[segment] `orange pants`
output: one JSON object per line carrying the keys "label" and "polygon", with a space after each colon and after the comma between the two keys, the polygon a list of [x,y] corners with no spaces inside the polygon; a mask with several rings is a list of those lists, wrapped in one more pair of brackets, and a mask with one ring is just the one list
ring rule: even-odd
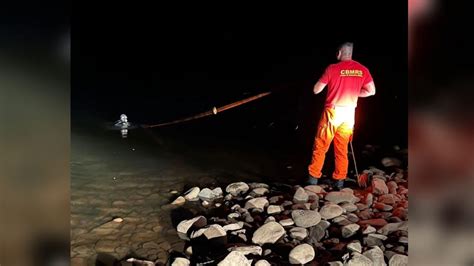
{"label": "orange pants", "polygon": [[332,177],[337,180],[342,180],[346,178],[348,169],[348,143],[352,138],[355,115],[355,107],[329,107],[325,108],[319,122],[318,128],[314,143],[311,163],[308,168],[309,174],[313,177],[320,178],[322,175],[321,169],[322,171],[326,153],[328,150],[332,141],[334,140],[335,168]]}

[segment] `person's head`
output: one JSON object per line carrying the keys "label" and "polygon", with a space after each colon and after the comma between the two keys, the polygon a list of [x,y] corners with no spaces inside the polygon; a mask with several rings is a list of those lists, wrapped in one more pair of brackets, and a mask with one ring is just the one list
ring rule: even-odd
{"label": "person's head", "polygon": [[346,42],[340,46],[338,50],[337,59],[342,61],[343,60],[348,60],[352,59],[353,45],[353,43],[351,42]]}
{"label": "person's head", "polygon": [[126,115],[125,114],[121,114],[120,119],[122,122],[128,122],[128,119]]}

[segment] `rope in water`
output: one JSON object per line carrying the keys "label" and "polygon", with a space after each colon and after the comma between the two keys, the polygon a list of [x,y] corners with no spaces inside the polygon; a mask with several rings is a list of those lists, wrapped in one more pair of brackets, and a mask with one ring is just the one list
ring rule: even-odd
{"label": "rope in water", "polygon": [[150,128],[166,126],[180,123],[188,121],[193,120],[212,115],[217,115],[217,113],[225,111],[230,109],[261,98],[271,94],[271,92],[265,92],[236,102],[217,108],[215,107],[214,106],[212,110],[208,111],[192,116],[181,119],[176,120],[169,122],[151,125],[142,125],[142,127],[146,128]]}

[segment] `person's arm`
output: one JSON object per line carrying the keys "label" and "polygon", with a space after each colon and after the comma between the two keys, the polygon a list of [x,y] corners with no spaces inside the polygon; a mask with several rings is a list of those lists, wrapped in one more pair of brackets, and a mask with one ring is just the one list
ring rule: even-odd
{"label": "person's arm", "polygon": [[359,97],[367,97],[375,95],[376,89],[373,81],[370,82],[363,86],[359,94]]}
{"label": "person's arm", "polygon": [[324,83],[320,81],[318,81],[315,85],[313,89],[314,93],[314,94],[318,94],[324,89],[327,84]]}
{"label": "person's arm", "polygon": [[318,81],[314,86],[313,90],[314,94],[319,94],[325,87],[329,81],[330,77],[331,69],[331,65],[329,65],[325,70],[323,74]]}

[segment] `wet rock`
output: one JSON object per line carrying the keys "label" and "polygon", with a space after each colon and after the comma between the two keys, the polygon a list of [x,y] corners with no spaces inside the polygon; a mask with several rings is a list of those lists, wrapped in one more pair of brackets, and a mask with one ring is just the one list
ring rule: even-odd
{"label": "wet rock", "polygon": [[185,253],[187,256],[191,256],[193,254],[192,247],[193,246],[188,246],[185,251]]}
{"label": "wet rock", "polygon": [[386,212],[380,211],[382,212],[375,212],[374,214],[374,218],[378,218],[386,220],[393,215],[392,214],[391,212]]}
{"label": "wet rock", "polygon": [[307,193],[306,193],[304,188],[300,187],[296,190],[296,191],[293,198],[293,202],[298,203],[306,203],[308,201],[308,197],[309,197]]}
{"label": "wet rock", "polygon": [[269,203],[271,204],[275,204],[277,203],[284,198],[283,196],[279,195],[275,196],[273,196],[269,198]]}
{"label": "wet rock", "polygon": [[271,249],[268,249],[264,250],[264,251],[263,255],[266,256],[270,255],[272,252],[272,250]]}
{"label": "wet rock", "polygon": [[338,238],[332,238],[325,240],[322,242],[326,245],[331,245],[329,246],[333,245],[332,246],[339,244],[339,242],[340,242]]}
{"label": "wet rock", "polygon": [[303,240],[304,239],[308,236],[308,232],[307,229],[300,227],[295,227],[290,229],[290,236],[295,239],[299,240]]}
{"label": "wet rock", "polygon": [[228,201],[232,200],[233,196],[231,194],[227,194],[224,198],[227,202]]}
{"label": "wet rock", "polygon": [[231,194],[234,197],[245,193],[249,190],[249,186],[246,183],[242,182],[237,182],[235,183],[229,184],[226,188],[226,192]]}
{"label": "wet rock", "polygon": [[332,262],[328,262],[328,265],[331,266],[343,266],[344,264],[342,262],[338,261],[334,261]]}
{"label": "wet rock", "polygon": [[369,207],[369,205],[360,203],[357,203],[356,205],[359,211],[367,210]]}
{"label": "wet rock", "polygon": [[326,192],[321,186],[317,185],[309,185],[304,187],[305,190],[316,194],[322,193],[326,193]]}
{"label": "wet rock", "polygon": [[377,246],[376,246],[371,249],[367,251],[364,252],[363,255],[370,259],[373,263],[375,265],[385,266],[386,264],[384,260],[384,255],[382,250]]}
{"label": "wet rock", "polygon": [[370,259],[359,253],[355,253],[354,251],[353,256],[347,263],[347,266],[374,266],[373,262]]}
{"label": "wet rock", "polygon": [[183,194],[185,194],[184,198],[189,201],[195,201],[199,199],[198,194],[199,196],[200,190],[200,188],[198,187],[194,187],[188,190],[188,191]]}
{"label": "wet rock", "polygon": [[378,178],[374,178],[372,181],[372,193],[376,195],[379,195],[388,194],[388,188],[386,184],[383,180]]}
{"label": "wet rock", "polygon": [[386,195],[381,195],[378,199],[379,202],[382,203],[390,205],[392,205],[399,201],[399,200],[395,195],[391,194],[384,194]]}
{"label": "wet rock", "polygon": [[365,196],[363,201],[365,205],[366,204],[368,207],[372,206],[373,202],[373,194],[371,193],[367,193]]}
{"label": "wet rock", "polygon": [[281,212],[282,210],[281,206],[277,205],[270,205],[269,207],[268,205],[267,212],[269,215],[273,214],[277,214]]}
{"label": "wet rock", "polygon": [[204,201],[213,201],[221,197],[222,197],[223,193],[222,189],[219,187],[212,190],[208,188],[205,188],[200,191],[198,195],[199,198]]}
{"label": "wet rock", "polygon": [[384,165],[386,167],[400,167],[402,163],[399,159],[391,157],[386,157],[381,160],[382,165]]}
{"label": "wet rock", "polygon": [[267,260],[261,259],[263,260],[258,260],[255,264],[255,266],[271,266],[271,265]]}
{"label": "wet rock", "polygon": [[326,230],[330,225],[330,224],[328,221],[322,220],[315,226],[310,228],[309,231],[309,243],[315,244],[315,243],[319,242],[324,238]]}
{"label": "wet rock", "polygon": [[308,244],[300,244],[291,250],[289,254],[289,262],[292,264],[301,264],[299,265],[305,264],[313,260],[315,256],[315,252],[312,246]]}
{"label": "wet rock", "polygon": [[373,227],[369,225],[363,230],[363,234],[371,234],[376,232],[376,229]]}
{"label": "wet rock", "polygon": [[269,189],[269,186],[268,185],[264,183],[259,183],[253,182],[248,184],[251,189],[253,190],[254,189],[261,188],[265,188]]}
{"label": "wet rock", "polygon": [[220,262],[216,265],[221,266],[233,266],[238,265],[247,266],[251,266],[251,261],[250,261],[241,253],[236,251],[232,251]]}
{"label": "wet rock", "polygon": [[351,224],[352,224],[354,223],[350,221],[344,216],[339,216],[341,217],[337,217],[333,219],[333,223],[335,223],[339,225],[339,226],[343,226]]}
{"label": "wet rock", "polygon": [[377,238],[382,240],[386,240],[388,237],[384,235],[373,233],[372,233],[367,236]]}
{"label": "wet rock", "polygon": [[175,259],[171,265],[172,266],[188,266],[190,265],[190,261],[188,259],[180,257],[179,257],[175,258]]}
{"label": "wet rock", "polygon": [[339,216],[343,214],[344,210],[343,208],[336,204],[327,204],[321,208],[319,212],[322,218],[328,220],[332,219]]}
{"label": "wet rock", "polygon": [[127,258],[127,262],[133,263],[132,264],[132,265],[149,266],[153,266],[156,264],[153,262],[145,260],[141,260],[133,258],[129,258],[128,260]]}
{"label": "wet rock", "polygon": [[317,225],[321,220],[321,216],[318,211],[308,210],[293,210],[291,214],[294,221],[297,226],[306,228]]}
{"label": "wet rock", "polygon": [[360,227],[358,224],[350,224],[342,227],[341,233],[343,237],[344,238],[348,238],[356,234]]}
{"label": "wet rock", "polygon": [[279,221],[280,224],[285,227],[294,225],[295,224],[293,220],[291,218],[287,218],[289,219],[286,219]]}
{"label": "wet rock", "polygon": [[389,261],[389,266],[407,266],[408,264],[408,256],[399,254],[396,254],[391,257]]}
{"label": "wet rock", "polygon": [[227,215],[227,216],[229,220],[236,219],[240,217],[241,217],[240,213],[239,213],[233,212],[235,213],[231,213]]}
{"label": "wet rock", "polygon": [[371,219],[367,220],[363,220],[358,223],[361,225],[371,225],[377,227],[381,227],[386,225],[387,224],[388,224],[386,220],[384,219]]}
{"label": "wet rock", "polygon": [[394,216],[400,218],[402,220],[407,220],[408,214],[408,210],[406,210],[406,209],[402,207],[399,207],[394,210],[393,209],[392,216]]}
{"label": "wet rock", "polygon": [[184,197],[180,196],[174,200],[171,204],[174,205],[183,205],[185,202],[186,201]]}
{"label": "wet rock", "polygon": [[276,221],[276,220],[273,216],[269,216],[265,221],[264,223],[267,223],[272,221]]}
{"label": "wet rock", "polygon": [[240,238],[245,242],[247,242],[247,236],[244,234],[238,234],[239,239]]}
{"label": "wet rock", "polygon": [[252,238],[252,242],[255,244],[262,245],[268,243],[272,244],[276,242],[278,240],[285,235],[285,229],[279,223],[275,222],[270,222],[265,224],[259,228],[255,231]]}
{"label": "wet rock", "polygon": [[345,203],[340,206],[347,212],[353,212],[357,210],[358,210],[358,208],[355,204],[351,203]]}
{"label": "wet rock", "polygon": [[348,250],[360,253],[362,253],[362,247],[360,242],[359,241],[355,241],[350,243],[347,245],[347,248]]}
{"label": "wet rock", "polygon": [[373,234],[369,234],[369,236],[363,238],[363,244],[366,246],[371,247],[378,246],[382,246],[383,244],[382,240],[379,238],[373,236]]}
{"label": "wet rock", "polygon": [[396,182],[394,181],[390,181],[386,183],[387,186],[390,194],[397,194],[397,190],[398,186]]}
{"label": "wet rock", "polygon": [[347,214],[347,218],[350,222],[355,223],[359,222],[360,219],[357,217],[358,216],[352,213],[348,213],[350,214]]}
{"label": "wet rock", "polygon": [[327,193],[325,197],[325,200],[332,202],[336,204],[347,202],[350,203],[356,203],[359,199],[349,192],[333,191],[328,193]]}
{"label": "wet rock", "polygon": [[211,204],[207,201],[202,201],[202,205],[203,207],[207,207]]}
{"label": "wet rock", "polygon": [[187,235],[188,232],[191,227],[201,228],[207,225],[207,219],[203,216],[199,216],[189,220],[184,220],[179,223],[177,227],[177,232],[179,237],[184,240],[189,240],[189,238]]}
{"label": "wet rock", "polygon": [[386,220],[390,223],[396,223],[404,221],[398,217],[394,216],[391,217]]}
{"label": "wet rock", "polygon": [[394,248],[394,252],[395,251],[399,253],[405,253],[405,247],[403,246],[396,246],[398,247]]}
{"label": "wet rock", "polygon": [[383,203],[379,203],[379,202],[374,204],[374,208],[380,211],[390,211],[394,208],[391,206]]}
{"label": "wet rock", "polygon": [[293,202],[291,201],[286,201],[281,204],[281,205],[283,208],[288,206],[292,206],[293,204]]}
{"label": "wet rock", "polygon": [[399,223],[390,223],[385,225],[377,231],[378,233],[383,235],[387,235],[393,232],[401,230],[402,231],[408,231],[408,223],[406,222],[401,222]]}
{"label": "wet rock", "polygon": [[254,222],[254,218],[249,214],[251,213],[246,212],[248,213],[244,213],[243,216],[245,220],[245,222],[250,223]]}
{"label": "wet rock", "polygon": [[388,260],[390,260],[392,256],[396,255],[397,253],[393,251],[389,250],[387,251],[386,252],[385,250],[384,255],[387,259]]}
{"label": "wet rock", "polygon": [[215,207],[217,207],[217,208],[221,206],[223,204],[219,203],[215,203]]}
{"label": "wet rock", "polygon": [[261,256],[262,254],[262,248],[259,246],[236,246],[238,247],[233,247],[229,248],[229,251],[236,251],[242,253],[243,255],[247,255],[251,254]]}
{"label": "wet rock", "polygon": [[225,231],[233,231],[242,229],[244,224],[243,222],[240,222],[236,223],[228,224],[222,227]]}
{"label": "wet rock", "polygon": [[269,192],[268,188],[260,187],[262,188],[256,188],[252,190],[250,194],[253,196],[258,196],[256,197],[262,196],[268,193],[269,193]]}
{"label": "wet rock", "polygon": [[245,205],[245,209],[258,209],[258,210],[263,212],[265,207],[269,205],[269,203],[267,199],[263,197],[259,197],[257,198],[251,199],[247,201]]}
{"label": "wet rock", "polygon": [[401,237],[400,237],[398,242],[404,244],[408,244],[408,237],[403,236]]}

